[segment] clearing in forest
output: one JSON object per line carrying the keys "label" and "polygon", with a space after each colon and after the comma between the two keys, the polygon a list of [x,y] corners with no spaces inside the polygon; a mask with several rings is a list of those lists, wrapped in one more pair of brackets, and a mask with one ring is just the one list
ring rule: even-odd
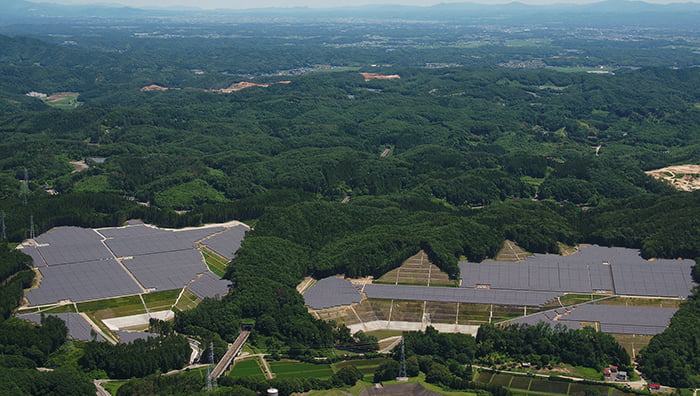
{"label": "clearing in forest", "polygon": [[645,172],[647,174],[659,180],[664,180],[677,189],[683,191],[694,191],[700,189],[700,165],[678,165]]}
{"label": "clearing in forest", "polygon": [[401,79],[400,75],[395,74],[393,75],[383,75],[376,73],[360,73],[364,78],[365,82],[372,81],[370,80],[377,79]]}
{"label": "clearing in forest", "polygon": [[78,107],[81,104],[78,101],[79,93],[71,92],[60,92],[52,94],[52,95],[42,99],[46,104],[52,107],[63,109],[70,109]]}

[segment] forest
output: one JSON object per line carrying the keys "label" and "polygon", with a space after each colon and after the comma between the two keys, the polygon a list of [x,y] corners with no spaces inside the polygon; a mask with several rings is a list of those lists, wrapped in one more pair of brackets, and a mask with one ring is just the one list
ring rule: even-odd
{"label": "forest", "polygon": [[[310,360],[327,357],[333,347],[361,349],[377,341],[364,335],[349,337],[347,328],[312,318],[294,287],[305,277],[382,275],[422,249],[439,268],[456,279],[459,259],[478,261],[493,257],[507,239],[529,252],[558,253],[561,245],[587,243],[640,249],[644,258],[700,258],[700,192],[681,192],[643,172],[668,165],[700,164],[700,73],[696,33],[691,30],[605,30],[603,37],[585,29],[516,29],[453,23],[383,23],[338,24],[319,20],[307,23],[178,23],[151,25],[138,18],[129,26],[107,20],[94,24],[2,25],[0,39],[0,243],[0,296],[3,387],[18,394],[50,394],[44,389],[72,381],[76,394],[94,393],[90,378],[131,378],[119,394],[148,394],[152,389],[201,391],[202,382],[187,376],[162,377],[150,375],[183,365],[187,343],[178,335],[121,346],[76,342],[66,346],[66,328],[50,316],[38,327],[12,317],[24,290],[34,282],[29,259],[11,248],[28,237],[61,225],[92,227],[116,226],[134,217],[164,227],[184,227],[237,219],[253,226],[224,276],[234,282],[229,295],[175,315],[174,332],[199,338],[219,357],[245,322],[256,322],[250,342],[273,356]],[[430,333],[406,335],[412,370],[425,373],[433,382],[452,389],[472,389],[471,374],[463,369],[471,362],[508,359],[573,363],[597,369],[607,364],[629,365],[629,357],[606,334],[537,327],[487,327],[474,340]],[[640,356],[639,364],[652,380],[683,388],[700,385],[697,297],[684,302],[666,333],[656,336]],[[350,384],[357,373],[340,371],[333,380],[291,384],[243,381],[222,384],[237,395],[274,386],[308,390]],[[48,96],[62,92],[77,93],[77,107],[58,108]],[[375,375],[379,378],[395,376],[396,361],[389,359]],[[221,91],[241,81],[261,84],[240,90]],[[366,79],[360,72],[400,76],[392,79]],[[33,369],[44,365],[58,370],[44,373]],[[483,389],[499,396],[503,389]],[[155,83],[160,89],[142,90]]]}

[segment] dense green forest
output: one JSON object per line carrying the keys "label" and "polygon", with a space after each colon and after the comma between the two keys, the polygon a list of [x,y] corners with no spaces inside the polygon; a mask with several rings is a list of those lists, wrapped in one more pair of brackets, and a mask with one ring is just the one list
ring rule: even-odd
{"label": "dense green forest", "polygon": [[[75,394],[93,393],[89,377],[141,378],[128,382],[119,394],[195,393],[202,388],[201,378],[146,376],[183,365],[187,344],[179,335],[121,346],[93,343],[65,345],[66,331],[60,320],[48,316],[39,327],[10,317],[34,277],[27,258],[3,245],[28,238],[32,219],[37,234],[59,225],[94,227],[119,225],[132,217],[170,228],[239,219],[254,224],[225,275],[235,286],[222,300],[205,300],[197,308],[176,314],[174,331],[198,337],[219,357],[237,334],[243,321],[255,320],[251,343],[271,354],[308,360],[327,356],[332,347],[373,350],[377,341],[364,335],[349,336],[347,328],[312,318],[295,288],[302,277],[382,275],[421,249],[444,271],[456,279],[460,257],[478,262],[494,255],[508,238],[529,252],[558,252],[560,244],[592,243],[641,249],[643,257],[700,258],[700,192],[680,192],[643,172],[670,165],[700,164],[700,74],[697,38],[687,31],[606,30],[605,37],[586,29],[517,29],[442,23],[244,23],[160,24],[136,20],[127,25],[107,22],[0,27],[0,72],[0,206],[5,240],[0,251],[0,293],[3,394],[65,394],[61,387],[73,382]],[[606,334],[538,327],[483,328],[476,339],[428,332],[406,335],[411,373],[424,372],[432,383],[463,390],[474,386],[464,363],[503,359],[563,362],[597,368],[610,363],[629,365],[629,359]],[[697,298],[684,302],[668,330],[655,338],[641,355],[640,366],[653,380],[683,388],[699,384],[697,333]],[[273,385],[288,392],[352,384],[358,373],[339,372],[329,380],[291,383],[224,379],[222,393],[239,394]],[[30,92],[79,94],[76,107],[56,107],[50,99],[26,96]],[[389,359],[375,373],[376,379],[396,377],[396,361]],[[238,91],[220,92],[240,80],[262,84]],[[390,79],[365,79],[360,71],[401,77]],[[45,373],[33,369],[49,363],[59,369]],[[141,90],[152,83],[168,89]],[[500,395],[503,389],[482,390]]]}

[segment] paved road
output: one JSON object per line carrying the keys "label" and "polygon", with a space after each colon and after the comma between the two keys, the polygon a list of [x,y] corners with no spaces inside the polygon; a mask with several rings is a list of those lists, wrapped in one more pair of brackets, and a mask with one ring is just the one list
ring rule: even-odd
{"label": "paved road", "polygon": [[110,381],[111,380],[97,380],[97,379],[93,381],[93,382],[96,388],[96,395],[99,396],[112,396],[109,392],[105,390],[102,386],[103,383]]}
{"label": "paved road", "polygon": [[211,373],[210,378],[214,379],[219,378],[223,374],[230,364],[233,359],[240,351],[250,335],[250,331],[241,331],[238,337],[230,347]]}
{"label": "paved road", "polygon": [[395,336],[391,337],[388,337],[384,339],[383,338],[380,342],[391,340],[392,341],[389,345],[378,351],[378,353],[387,354],[389,353],[401,342],[402,336]]}

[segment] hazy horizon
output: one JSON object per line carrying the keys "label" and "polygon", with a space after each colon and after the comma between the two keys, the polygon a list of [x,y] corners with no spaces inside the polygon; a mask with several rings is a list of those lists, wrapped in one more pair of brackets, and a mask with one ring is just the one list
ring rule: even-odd
{"label": "hazy horizon", "polygon": [[[227,0],[201,0],[194,2],[186,0],[76,0],[29,0],[27,1],[71,5],[99,4],[128,6],[138,8],[190,8],[213,9],[246,9],[279,7],[283,8],[302,7],[319,8],[356,7],[366,5],[389,5],[432,6],[437,4],[454,3],[476,3],[488,5],[511,3],[515,0],[362,0],[355,2],[350,2],[343,0],[237,0],[233,1]],[[570,4],[587,4],[599,2],[602,0],[520,0],[516,2],[533,5]],[[642,2],[656,4],[689,3],[698,3],[700,0],[677,1],[673,0],[646,0]]]}

